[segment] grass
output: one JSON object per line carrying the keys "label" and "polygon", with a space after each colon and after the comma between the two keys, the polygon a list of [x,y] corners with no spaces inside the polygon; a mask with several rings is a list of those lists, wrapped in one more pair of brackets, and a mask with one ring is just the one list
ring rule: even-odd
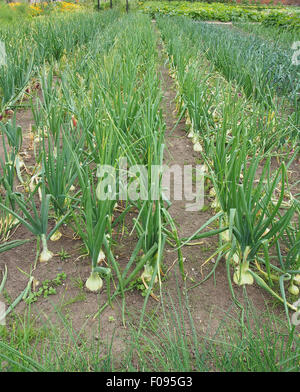
{"label": "grass", "polygon": [[248,302],[245,308],[245,317],[243,328],[233,308],[224,313],[224,318],[214,332],[208,327],[206,335],[199,331],[198,326],[190,311],[189,300],[178,292],[181,304],[176,308],[171,296],[166,294],[161,308],[155,309],[146,316],[140,333],[136,322],[140,315],[136,311],[128,314],[129,323],[123,349],[117,358],[113,353],[114,339],[120,339],[117,328],[107,340],[99,339],[101,332],[101,317],[97,320],[98,326],[91,338],[84,337],[83,328],[76,332],[61,310],[54,309],[54,313],[60,322],[60,327],[48,321],[40,322],[42,318],[30,319],[30,307],[24,316],[14,316],[7,327],[2,327],[0,334],[0,371],[100,372],[104,371],[181,372],[221,371],[226,372],[280,372],[300,370],[300,354],[299,337],[295,331],[287,332],[286,325],[280,321],[270,309],[261,314]]}

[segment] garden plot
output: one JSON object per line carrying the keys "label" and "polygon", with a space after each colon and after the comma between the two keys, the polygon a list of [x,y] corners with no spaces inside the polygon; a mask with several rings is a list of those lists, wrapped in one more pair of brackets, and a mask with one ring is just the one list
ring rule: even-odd
{"label": "garden plot", "polygon": [[[211,333],[216,330],[224,309],[229,309],[233,299],[242,308],[244,288],[258,307],[264,309],[263,295],[280,303],[276,311],[282,313],[296,310],[292,304],[297,297],[299,266],[299,151],[297,106],[291,108],[291,117],[275,105],[278,90],[269,88],[266,100],[262,98],[264,90],[246,89],[242,77],[231,84],[216,70],[214,52],[206,58],[195,44],[197,37],[196,26],[188,21],[178,24],[170,18],[158,18],[157,29],[146,15],[119,16],[118,23],[109,22],[107,27],[90,38],[90,42],[65,54],[53,63],[49,61],[39,67],[33,79],[38,91],[27,112],[20,111],[19,100],[11,99],[3,107],[13,108],[18,118],[15,125],[12,112],[2,119],[2,145],[7,154],[2,153],[1,189],[2,245],[17,239],[30,241],[1,254],[1,269],[9,268],[3,299],[11,303],[30,282],[30,289],[15,310],[21,312],[30,304],[32,311],[54,315],[52,303],[69,315],[76,330],[85,325],[86,334],[90,334],[99,319],[104,323],[103,335],[112,336],[112,325],[119,327],[115,349],[122,351],[128,310],[141,309],[140,322],[162,301],[165,292],[171,292],[180,307],[176,286],[190,293],[193,315],[200,321],[197,329],[206,332],[213,307],[214,317]],[[112,167],[118,178],[124,173],[119,164],[124,157],[131,166],[143,165],[149,173],[144,189],[150,191],[154,179],[149,168],[163,163],[184,165],[202,164],[206,167],[204,208],[194,213],[185,210],[185,200],[166,200],[160,191],[158,200],[143,200],[128,196],[125,201],[119,197],[123,189],[116,187],[116,198],[101,198],[109,189],[100,187],[105,178],[100,172],[103,165]],[[31,156],[25,163],[26,169],[20,165],[21,181],[17,173],[17,164],[26,153]],[[281,105],[286,102],[291,105],[290,95],[296,91],[283,90]],[[22,126],[24,144],[17,128],[18,123]],[[138,176],[131,176],[131,185]],[[170,68],[165,64],[168,57]],[[21,90],[27,87],[21,83]]]}

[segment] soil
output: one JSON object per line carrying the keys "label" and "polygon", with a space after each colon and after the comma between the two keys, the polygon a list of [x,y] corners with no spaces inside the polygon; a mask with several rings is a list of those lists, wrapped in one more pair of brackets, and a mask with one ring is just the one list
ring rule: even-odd
{"label": "soil", "polygon": [[[106,302],[106,288],[96,295],[85,290],[84,284],[90,273],[90,263],[88,258],[80,253],[82,242],[75,238],[71,230],[64,226],[62,227],[63,237],[55,242],[49,241],[49,248],[56,256],[47,263],[37,262],[33,275],[39,282],[55,278],[58,273],[65,272],[68,278],[57,290],[57,294],[44,298],[40,298],[31,307],[31,313],[37,317],[37,323],[43,323],[47,318],[57,322],[54,307],[58,308],[71,322],[76,331],[80,331],[87,337],[98,334],[98,320],[93,318],[99,307]],[[229,309],[234,315],[237,309],[232,306],[233,302],[228,283],[225,264],[222,260],[217,267],[215,275],[197,287],[188,291],[190,308],[198,332],[213,334]],[[162,108],[166,126],[166,140],[165,163],[169,165],[177,164],[182,167],[187,164],[195,166],[199,160],[199,153],[194,152],[192,143],[186,136],[185,118],[173,129],[178,120],[175,103],[176,91],[174,82],[170,74],[159,33],[156,29],[158,37],[158,48],[160,59],[159,71],[163,92]],[[163,292],[170,294],[176,309],[180,310],[180,298],[178,294],[178,287],[182,291],[203,279],[213,266],[213,259],[202,268],[201,267],[217,247],[217,238],[201,240],[201,245],[185,246],[183,250],[185,271],[187,275],[186,282],[181,279],[177,263],[177,253],[169,245],[165,251],[164,263],[168,272],[163,284]],[[8,277],[5,288],[6,292],[5,301],[9,297],[14,300],[26,286],[28,281],[26,274],[33,269],[36,256],[36,240],[23,226],[19,226],[10,239],[32,239],[29,243],[0,254],[0,271],[8,266]],[[114,330],[117,330],[114,339],[113,352],[117,355],[122,353],[126,342],[127,330],[121,321],[120,299],[116,299],[113,304],[113,308],[107,307],[101,315],[101,338],[105,341],[111,337]],[[177,225],[180,237],[189,237],[212,216],[212,210],[191,212],[185,209],[186,200],[178,201],[173,199],[169,210]],[[133,213],[127,215],[124,225],[125,230],[115,233],[116,246],[114,253],[121,267],[126,265],[136,242],[136,235],[129,235],[132,225]],[[265,310],[265,299],[273,306],[275,312],[284,318],[284,310],[265,292],[254,285],[246,288],[248,296],[259,310]],[[31,110],[18,110],[16,122],[22,126],[24,137],[23,149],[30,155],[30,128],[33,121]],[[134,314],[143,308],[144,298],[139,291],[134,290],[125,294],[128,314]],[[146,308],[149,314],[160,305],[151,297]],[[16,313],[22,315],[26,309],[23,301],[15,309]],[[237,298],[243,302],[243,292],[241,288],[235,288]],[[58,254],[62,249],[71,256],[63,260]],[[206,197],[205,206],[210,201]],[[3,150],[0,150],[0,155],[3,156]],[[29,157],[26,163],[30,165]],[[50,229],[54,223],[50,222]]]}

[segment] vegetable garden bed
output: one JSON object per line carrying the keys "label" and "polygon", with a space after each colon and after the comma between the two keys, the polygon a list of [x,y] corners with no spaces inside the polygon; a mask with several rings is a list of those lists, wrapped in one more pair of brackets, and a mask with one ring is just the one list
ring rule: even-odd
{"label": "vegetable garden bed", "polygon": [[[18,40],[10,34],[10,27],[0,28],[0,38],[8,43],[7,62],[0,71],[1,104],[0,195],[0,267],[3,276],[2,299],[7,305],[7,321],[13,325],[16,315],[28,311],[34,315],[46,314],[54,322],[57,309],[71,319],[73,327],[91,337],[99,319],[102,324],[102,338],[113,335],[113,327],[118,329],[113,349],[118,355],[124,351],[130,314],[138,309],[138,337],[152,311],[160,319],[165,292],[170,292],[176,310],[181,308],[180,292],[189,293],[189,310],[197,322],[196,331],[212,334],[217,331],[223,311],[236,303],[243,329],[245,292],[262,311],[265,307],[264,298],[276,305],[274,312],[286,318],[288,331],[295,330],[290,316],[297,311],[296,301],[299,295],[300,258],[299,195],[299,69],[289,63],[290,50],[277,49],[261,37],[255,38],[226,27],[197,23],[186,17],[172,18],[159,15],[155,27],[147,14],[135,13],[126,16],[114,10],[99,14],[76,14],[32,21],[29,26],[21,24],[17,35],[20,39],[18,56],[13,56]],[[166,199],[161,175],[152,175],[151,167],[163,163],[183,168],[187,165],[203,165],[205,202],[202,209],[192,212],[185,208],[187,200]],[[127,172],[132,189],[139,175],[120,164],[125,157],[130,168],[143,166],[148,174],[147,181],[137,189],[150,193],[156,179],[159,188],[158,199],[135,198],[130,192],[123,199],[120,178]],[[105,184],[104,168],[110,165],[118,179],[115,197],[105,198],[112,191]],[[69,34],[76,27],[76,34]]]}

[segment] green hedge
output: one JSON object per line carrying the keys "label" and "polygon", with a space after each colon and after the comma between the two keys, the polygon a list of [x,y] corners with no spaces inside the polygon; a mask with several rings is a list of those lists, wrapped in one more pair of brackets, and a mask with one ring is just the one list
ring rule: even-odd
{"label": "green hedge", "polygon": [[246,20],[244,21],[262,22],[269,24],[281,26],[295,28],[299,25],[300,14],[296,10],[282,7],[280,10],[268,9],[266,8],[259,10],[254,7],[248,7],[230,4],[218,3],[207,3],[175,1],[152,1],[148,2],[138,2],[145,13],[150,13],[153,17],[158,13],[171,16],[180,15],[187,16],[199,20],[215,20],[225,22]]}
{"label": "green hedge", "polygon": [[264,18],[263,23],[263,25],[268,26],[273,26],[287,29],[292,30],[299,30],[300,32],[300,14],[289,14],[291,13],[285,14],[277,12],[272,12]]}

